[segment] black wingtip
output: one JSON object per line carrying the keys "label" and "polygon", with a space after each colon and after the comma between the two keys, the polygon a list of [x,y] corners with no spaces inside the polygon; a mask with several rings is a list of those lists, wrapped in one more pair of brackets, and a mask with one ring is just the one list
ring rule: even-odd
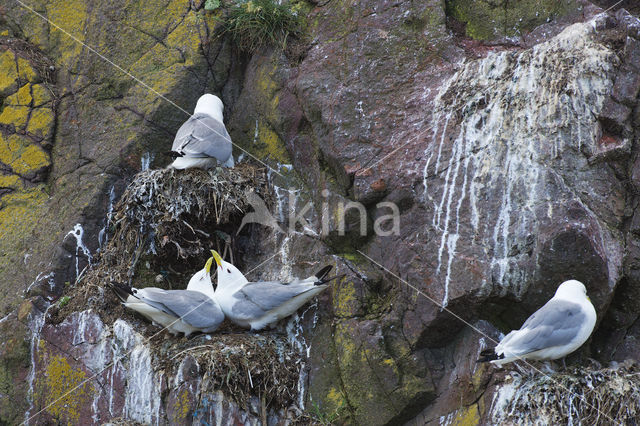
{"label": "black wingtip", "polygon": [[318,271],[314,276],[321,282],[326,277],[333,267],[332,265],[327,265]]}
{"label": "black wingtip", "polygon": [[132,288],[127,285],[114,282],[109,283],[109,287],[113,290],[116,295],[122,302],[126,302],[127,298],[131,295],[133,295],[133,293]]}
{"label": "black wingtip", "polygon": [[336,275],[332,277],[322,279],[322,280],[315,282],[315,285],[320,285],[325,284],[331,281],[338,279],[340,279],[346,276],[346,274],[342,274],[340,275]]}
{"label": "black wingtip", "polygon": [[490,349],[486,349],[480,352],[481,357],[475,362],[480,363],[489,362],[495,360],[504,358],[504,354],[500,355],[496,354],[494,349]]}
{"label": "black wingtip", "polygon": [[177,158],[182,157],[185,155],[181,153],[176,151],[168,151],[163,154],[172,158]]}

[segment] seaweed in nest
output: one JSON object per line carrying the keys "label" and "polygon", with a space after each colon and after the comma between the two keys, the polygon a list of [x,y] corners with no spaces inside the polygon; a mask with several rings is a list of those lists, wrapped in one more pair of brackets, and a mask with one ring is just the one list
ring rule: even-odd
{"label": "seaweed in nest", "polygon": [[595,369],[584,367],[572,368],[568,371],[526,379],[517,374],[512,374],[512,381],[502,386],[499,390],[492,408],[493,421],[499,423],[518,424],[636,424],[640,419],[640,370],[637,363],[629,361],[609,368]]}

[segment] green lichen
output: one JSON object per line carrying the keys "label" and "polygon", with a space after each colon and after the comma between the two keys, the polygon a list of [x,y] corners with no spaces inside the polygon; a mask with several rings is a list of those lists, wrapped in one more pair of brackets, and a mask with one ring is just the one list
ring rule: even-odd
{"label": "green lichen", "polygon": [[480,40],[489,40],[501,37],[508,37],[517,36],[534,28],[558,16],[562,16],[571,10],[575,10],[575,2],[571,0],[521,0],[513,1],[501,0],[497,1],[487,0],[446,0],[446,14],[467,25],[465,31],[467,36]]}
{"label": "green lichen", "polygon": [[89,382],[84,382],[86,375],[85,371],[73,369],[65,357],[57,356],[48,361],[45,376],[45,383],[46,387],[45,404],[49,406],[47,410],[50,414],[60,422],[72,425],[79,424],[80,416],[80,411],[90,396],[92,389]]}

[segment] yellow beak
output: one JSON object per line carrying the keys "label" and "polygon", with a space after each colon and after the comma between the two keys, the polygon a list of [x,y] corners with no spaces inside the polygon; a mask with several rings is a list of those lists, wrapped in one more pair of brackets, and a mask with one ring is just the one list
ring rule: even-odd
{"label": "yellow beak", "polygon": [[222,263],[222,259],[221,257],[215,250],[211,250],[212,255],[216,262],[218,266],[222,266],[221,261]]}
{"label": "yellow beak", "polygon": [[207,274],[209,274],[211,269],[211,268],[214,258],[212,257],[208,259],[205,265],[205,269]]}

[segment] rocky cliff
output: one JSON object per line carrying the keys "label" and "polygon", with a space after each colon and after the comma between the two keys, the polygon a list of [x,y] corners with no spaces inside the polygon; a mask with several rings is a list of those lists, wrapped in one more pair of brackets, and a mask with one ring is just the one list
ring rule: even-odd
{"label": "rocky cliff", "polygon": [[[303,31],[283,46],[264,46],[253,54],[240,50],[224,25],[231,4],[199,1],[34,1],[27,3],[2,0],[0,10],[0,280],[4,296],[0,302],[0,421],[10,423],[240,423],[449,424],[524,423],[533,418],[594,420],[592,406],[608,395],[602,419],[637,419],[634,399],[626,394],[639,352],[640,217],[636,212],[638,187],[637,96],[640,89],[640,20],[619,6],[576,1],[363,1],[293,2],[288,5],[301,19]],[[228,248],[251,278],[292,279],[328,263],[347,276],[274,331],[254,335],[229,327],[216,334],[189,340],[170,338],[126,311],[104,289],[109,278],[179,289],[204,260],[208,247]],[[569,277],[584,281],[599,317],[592,339],[568,359],[572,369],[550,382],[476,364],[477,354],[501,333],[517,327]],[[225,103],[225,120],[245,174],[151,172],[166,165],[173,135],[204,91],[219,94]],[[249,187],[260,194],[283,230],[293,210],[307,221],[284,232],[254,224],[237,231],[250,207]],[[552,412],[540,402],[552,394],[559,400]],[[590,387],[598,386],[597,398],[576,400]],[[567,400],[547,389],[569,389]],[[386,218],[395,206],[400,226]],[[229,214],[218,214],[225,199]],[[351,201],[364,207],[346,210]]]}

